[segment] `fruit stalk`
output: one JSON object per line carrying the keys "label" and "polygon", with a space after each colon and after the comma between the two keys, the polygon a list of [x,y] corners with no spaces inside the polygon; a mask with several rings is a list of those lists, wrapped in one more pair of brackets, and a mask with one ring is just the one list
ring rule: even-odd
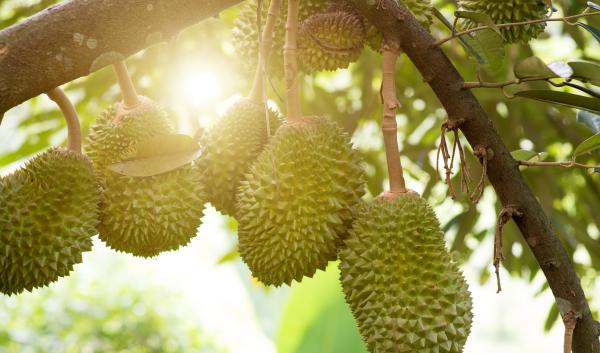
{"label": "fruit stalk", "polygon": [[121,91],[122,96],[124,105],[126,109],[131,109],[137,107],[140,103],[139,98],[132,81],[130,77],[126,66],[124,61],[120,61],[112,65],[116,74]]}
{"label": "fruit stalk", "polygon": [[[272,0],[270,4],[266,21],[265,26],[260,38],[259,51],[259,58],[255,74],[252,88],[248,97],[251,100],[257,103],[264,103],[265,98],[263,93],[264,87],[264,78],[267,73],[267,68],[273,41],[273,35],[276,19],[281,10],[281,0]],[[257,26],[261,26],[260,22]]]}
{"label": "fruit stalk", "polygon": [[286,33],[284,49],[284,66],[286,85],[286,100],[287,116],[290,121],[298,120],[301,116],[300,100],[298,76],[297,47],[298,20],[299,6],[299,0],[288,0],[288,9],[286,25]]}
{"label": "fruit stalk", "polygon": [[383,67],[382,87],[383,115],[382,129],[389,176],[390,192],[394,194],[406,193],[407,191],[403,174],[397,137],[397,133],[396,110],[399,106],[399,102],[396,96],[395,73],[395,69],[400,50],[385,44],[382,49]]}
{"label": "fruit stalk", "polygon": [[70,150],[81,154],[81,132],[79,120],[76,110],[69,99],[60,87],[56,87],[47,92],[46,95],[57,104],[62,112],[67,123],[68,135],[68,141],[67,148]]}

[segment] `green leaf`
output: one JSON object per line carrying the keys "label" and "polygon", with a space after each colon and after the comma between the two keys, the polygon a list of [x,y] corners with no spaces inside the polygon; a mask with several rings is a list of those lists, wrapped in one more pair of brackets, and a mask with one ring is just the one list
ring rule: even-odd
{"label": "green leaf", "polygon": [[488,14],[470,11],[456,11],[454,15],[458,18],[466,18],[478,23],[488,26],[499,35],[504,39],[499,28],[496,25],[493,20]]}
{"label": "green leaf", "polygon": [[197,151],[199,148],[198,142],[193,138],[187,135],[181,134],[172,134],[170,135],[159,135],[142,141],[133,146],[125,159],[130,160],[161,156],[169,155],[184,152]]}
{"label": "green leaf", "polygon": [[217,262],[218,266],[219,265],[237,260],[239,257],[239,251],[238,246],[234,246],[234,247],[224,254]]}
{"label": "green leaf", "polygon": [[572,68],[573,72],[572,78],[599,86],[600,86],[600,64],[592,62],[589,61],[577,60],[568,62],[568,65]]}
{"label": "green leaf", "polygon": [[557,77],[557,74],[552,70],[539,58],[535,56],[531,56],[519,62],[514,68],[514,76],[520,79],[533,78],[550,78]]}
{"label": "green leaf", "polygon": [[519,149],[521,150],[516,150],[511,152],[512,157],[516,160],[531,161],[542,161],[546,159],[548,155],[545,151],[540,153],[534,151]]}
{"label": "green leaf", "polygon": [[474,34],[475,41],[471,43],[475,51],[483,58],[485,62],[482,66],[490,72],[495,74],[504,68],[506,53],[505,43],[503,38],[492,30],[482,30]]}
{"label": "green leaf", "polygon": [[135,145],[129,152],[126,160],[109,166],[110,170],[123,175],[133,177],[147,177],[165,173],[179,168],[190,163],[199,157],[201,150],[198,144],[193,138],[186,135],[181,135],[175,134],[158,136],[143,141]]}
{"label": "green leaf", "polygon": [[597,133],[597,134],[587,139],[577,146],[574,151],[572,159],[574,160],[579,156],[586,153],[593,151],[600,148],[600,133]]}
{"label": "green leaf", "polygon": [[600,100],[593,98],[564,92],[548,90],[526,90],[515,93],[516,98],[517,97],[527,98],[556,104],[590,111],[600,113]]}
{"label": "green leaf", "polygon": [[362,342],[354,320],[344,298],[339,279],[338,262],[330,264],[325,272],[319,270],[313,278],[304,278],[301,283],[296,283],[292,285],[290,297],[283,314],[277,338],[277,353],[305,353],[309,352],[330,353],[363,353],[367,352]]}
{"label": "green leaf", "polygon": [[600,132],[600,115],[595,114],[591,112],[582,110],[578,110],[580,111],[577,111],[577,122],[584,124],[596,133]]}
{"label": "green leaf", "polygon": [[599,42],[600,42],[600,30],[592,26],[581,22],[577,22],[576,24],[580,26],[590,32],[595,39]]}

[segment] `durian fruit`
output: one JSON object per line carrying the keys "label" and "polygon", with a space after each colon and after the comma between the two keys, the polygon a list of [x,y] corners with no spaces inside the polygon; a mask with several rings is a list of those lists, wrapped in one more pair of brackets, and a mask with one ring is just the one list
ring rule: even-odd
{"label": "durian fruit", "polygon": [[[234,22],[234,26],[232,30],[233,41],[236,53],[242,60],[247,65],[246,69],[249,71],[256,69],[259,48],[257,26],[257,0],[251,0],[242,6],[238,16]],[[283,62],[280,55],[283,51],[285,32],[286,13],[284,12],[278,17],[273,38],[273,48],[272,52],[277,54],[270,57],[269,64],[269,71],[281,75],[283,72]],[[302,21],[314,14],[326,11],[329,5],[329,0],[302,0],[299,5],[299,21]],[[266,20],[270,1],[264,0],[262,2],[261,29]],[[287,9],[287,1],[283,0],[282,9]]]}
{"label": "durian fruit", "polygon": [[[548,15],[548,7],[545,0],[506,0],[502,1],[486,0],[458,0],[458,9],[482,13],[489,15],[496,24],[521,22],[546,18]],[[526,42],[539,36],[545,30],[546,22],[521,26],[515,26],[500,28],[501,33],[507,43]],[[471,20],[465,19],[464,26],[466,29],[483,25]]]}
{"label": "durian fruit", "polygon": [[208,195],[208,200],[217,210],[229,215],[236,215],[236,192],[247,171],[252,163],[263,149],[269,138],[277,130],[281,123],[279,116],[274,111],[269,111],[269,123],[267,127],[266,115],[263,104],[258,103],[248,98],[241,98],[232,105],[228,109],[215,125],[204,134],[204,150],[199,162],[201,170],[205,171],[205,179]]}
{"label": "durian fruit", "polygon": [[353,209],[364,193],[364,177],[358,152],[352,149],[348,135],[333,121],[320,117],[307,117],[283,124],[271,140],[270,146],[264,149],[250,169],[238,192],[238,231],[240,255],[256,278],[267,285],[290,284],[293,280],[300,281],[303,276],[311,276],[319,269],[324,269],[329,261],[336,258],[338,245],[346,234],[353,216]]}
{"label": "durian fruit", "polygon": [[435,213],[425,200],[412,192],[395,196],[380,196],[370,203],[364,203],[359,208],[349,236],[340,250],[340,260],[341,280],[346,299],[356,320],[363,339],[371,353],[461,353],[469,333],[472,321],[472,302],[466,282],[456,264],[445,247],[443,235]]}
{"label": "durian fruit", "polygon": [[91,237],[96,233],[95,228],[98,221],[98,205],[100,196],[90,160],[79,153],[61,148],[52,148],[31,159],[25,167],[0,179],[0,292],[10,295],[50,284],[60,277],[68,275],[75,264],[82,262],[82,253],[91,250],[92,244]]}
{"label": "durian fruit", "polygon": [[346,68],[351,63],[357,60],[363,49],[366,37],[366,29],[361,17],[351,12],[341,11],[314,14],[303,21],[299,29],[298,42],[299,64],[304,72],[309,72],[325,70],[335,70],[339,68]]}
{"label": "durian fruit", "polygon": [[164,109],[147,98],[139,96],[140,104],[131,110],[120,103],[107,110],[93,125],[88,138],[87,151],[94,164],[103,193],[100,211],[99,237],[111,248],[138,256],[149,257],[155,256],[164,251],[174,250],[186,244],[196,235],[205,201],[205,190],[202,183],[202,172],[190,164],[165,173],[146,177],[131,177],[119,174],[109,169],[110,165],[127,159],[132,147],[143,140],[162,135],[173,134],[174,130]]}

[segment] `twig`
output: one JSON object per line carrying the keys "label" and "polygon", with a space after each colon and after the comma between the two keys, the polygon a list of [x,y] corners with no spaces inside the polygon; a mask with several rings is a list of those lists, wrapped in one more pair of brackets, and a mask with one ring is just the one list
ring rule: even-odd
{"label": "twig", "polygon": [[485,177],[487,176],[487,172],[488,162],[493,156],[488,152],[486,147],[480,145],[476,145],[474,149],[474,153],[476,157],[478,157],[481,163],[483,168],[480,180],[470,197],[472,203],[477,203],[481,198],[483,194],[485,185]]}
{"label": "twig", "polygon": [[120,87],[124,105],[126,109],[131,109],[136,107],[140,104],[140,100],[130,77],[126,66],[124,61],[120,61],[113,64],[114,71],[117,77],[118,81]]}
{"label": "twig", "polygon": [[268,74],[267,70],[273,39],[273,34],[277,16],[281,10],[281,0],[271,0],[269,7],[267,17],[265,24],[264,31],[261,31],[261,26],[260,13],[262,12],[260,8],[258,8],[257,21],[259,36],[259,56],[252,88],[248,96],[248,98],[257,103],[263,103],[266,101],[264,89],[265,85],[264,83],[265,78]]}
{"label": "twig", "polygon": [[[444,164],[445,174],[445,180],[448,187],[448,194],[454,199],[456,199],[456,193],[451,180],[453,166],[457,150],[459,157],[459,168],[461,187],[461,191],[470,194],[469,184],[471,183],[471,175],[466,160],[463,147],[458,132],[459,125],[464,121],[458,119],[458,122],[448,121],[442,124],[441,129],[441,136],[440,143],[437,154],[436,171],[439,171],[439,159],[442,158]],[[446,133],[451,130],[454,134],[454,140],[451,154],[448,147]]]}
{"label": "twig", "polygon": [[547,167],[553,167],[574,168],[595,169],[600,168],[600,165],[588,165],[572,161],[547,162],[535,161],[517,160],[518,165],[528,166]]}
{"label": "twig", "polygon": [[510,80],[502,82],[480,82],[482,81],[474,82],[464,82],[462,86],[463,89],[484,88],[503,88],[510,85],[519,84],[525,82],[538,81],[547,80],[553,77],[535,77],[531,78],[527,78]]}
{"label": "twig", "polygon": [[407,193],[400,156],[397,133],[396,110],[400,105],[396,95],[396,86],[395,79],[396,65],[399,54],[399,48],[384,43],[382,50],[383,63],[382,84],[381,92],[383,107],[383,118],[382,127],[388,170],[390,189],[390,194],[400,194]]}
{"label": "twig", "polygon": [[67,148],[72,151],[79,153],[81,153],[81,132],[79,120],[77,113],[73,105],[62,89],[60,87],[56,87],[47,92],[46,95],[57,104],[62,112],[67,124],[68,134],[68,141]]}
{"label": "twig", "polygon": [[[514,26],[521,26],[534,24],[546,22],[566,22],[572,24],[568,21],[575,19],[583,17],[596,16],[600,15],[600,12],[592,12],[590,13],[583,13],[575,15],[558,18],[549,18],[518,22],[510,23],[498,24],[494,26],[497,28],[502,28]],[[487,29],[491,29],[493,27],[488,25],[484,25],[467,30],[455,33],[448,37],[440,39],[433,43],[432,47],[437,47],[449,41],[458,37]]]}
{"label": "twig", "polygon": [[286,85],[286,105],[288,120],[293,121],[301,118],[300,96],[299,92],[297,52],[298,13],[299,11],[299,0],[288,0],[288,9],[286,25],[286,32],[284,50],[284,66]]}
{"label": "twig", "polygon": [[517,210],[515,205],[506,205],[501,211],[498,216],[495,233],[494,244],[493,260],[493,264],[495,268],[495,272],[497,281],[497,293],[500,293],[502,290],[500,276],[499,272],[500,262],[505,259],[502,252],[503,248],[503,240],[502,238],[503,228],[508,222],[511,218],[516,217],[520,217],[524,214]]}

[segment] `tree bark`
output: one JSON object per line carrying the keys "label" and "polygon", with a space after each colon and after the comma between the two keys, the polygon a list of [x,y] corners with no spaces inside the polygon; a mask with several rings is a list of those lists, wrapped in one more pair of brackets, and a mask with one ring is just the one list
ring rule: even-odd
{"label": "tree bark", "polygon": [[103,67],[125,58],[155,43],[170,39],[183,29],[242,1],[240,0],[68,0],[49,8],[17,24],[0,31],[0,119],[7,110],[29,99],[60,85],[86,75]]}
{"label": "tree bark", "polygon": [[475,151],[484,148],[489,159],[487,175],[503,206],[515,208],[524,215],[514,219],[528,245],[544,273],[555,298],[561,298],[570,302],[573,309],[580,315],[574,334],[572,347],[574,353],[599,353],[598,329],[590,311],[584,292],[569,256],[553,229],[541,206],[520,173],[517,164],[502,141],[493,124],[471,91],[461,88],[464,80],[441,49],[431,45],[436,41],[406,9],[393,0],[380,0],[374,1],[352,0],[357,10],[371,21],[383,33],[385,40],[397,42],[415,65],[434,92],[447,112],[449,121],[459,127]]}

